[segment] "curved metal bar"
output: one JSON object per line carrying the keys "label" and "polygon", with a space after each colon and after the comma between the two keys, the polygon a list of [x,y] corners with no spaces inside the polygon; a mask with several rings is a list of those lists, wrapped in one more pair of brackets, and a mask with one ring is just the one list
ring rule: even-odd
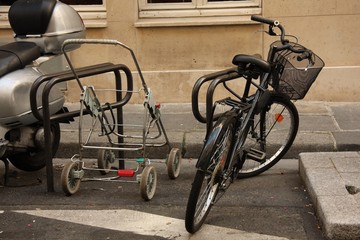
{"label": "curved metal bar", "polygon": [[231,72],[231,73],[219,76],[211,82],[208,88],[206,96],[206,126],[207,124],[206,131],[206,139],[213,126],[213,121],[215,121],[221,116],[219,115],[215,115],[214,117],[213,108],[213,98],[215,90],[218,85],[227,81],[233,80],[238,78],[242,76],[239,76],[238,72]]}
{"label": "curved metal bar", "polygon": [[[30,104],[31,110],[34,116],[40,121],[42,121],[42,117],[40,112],[39,109],[42,108],[37,106],[37,94],[40,87],[43,83],[51,80],[52,78],[57,77],[64,77],[73,76],[72,70],[68,70],[66,71],[59,72],[57,73],[44,75],[36,79],[32,85],[30,91]],[[110,63],[102,63],[104,64],[100,64],[86,67],[75,70],[81,74],[84,72],[89,71],[100,68],[114,66],[114,64]]]}
{"label": "curved metal bar", "polygon": [[[121,81],[120,74],[119,70],[123,71],[127,78],[127,89],[123,91],[126,92],[124,97],[121,96],[121,93],[117,92],[117,101],[109,105],[102,106],[102,110],[108,110],[111,108],[119,108],[125,105],[130,99],[132,95],[133,89],[133,80],[131,72],[127,66],[121,64],[117,65],[113,65],[112,67],[102,69],[98,69],[84,74],[79,73],[78,75],[80,78],[85,77],[101,74],[108,72],[114,72],[116,81],[116,89],[121,89]],[[60,121],[69,118],[76,117],[80,115],[80,110],[70,112],[53,115],[50,118],[51,121]],[[72,77],[65,76],[64,78],[55,78],[48,82],[47,85],[51,85],[50,89],[56,84],[61,82],[75,80],[73,74]],[[88,110],[84,109],[84,115],[89,114]],[[44,88],[43,93],[48,90]]]}
{"label": "curved metal bar", "polygon": [[[47,187],[48,192],[54,192],[53,165],[52,158],[53,156],[51,142],[51,121],[59,121],[63,119],[80,115],[80,111],[76,111],[50,116],[50,112],[49,99],[51,89],[58,83],[75,79],[74,75],[65,74],[53,78],[47,82],[43,90],[42,98],[43,114],[44,137],[45,139],[45,149],[47,149],[45,157],[46,161]],[[116,79],[116,86],[118,90],[121,86],[120,70],[124,71],[127,77],[127,88],[126,95],[122,98],[121,93],[117,94],[117,98],[121,97],[116,102],[109,105],[103,106],[103,109],[106,110],[110,107],[119,109],[129,101],[132,95],[133,85],[133,81],[131,72],[128,67],[122,64],[107,66],[100,68],[93,69],[89,71],[80,72],[77,77],[86,77],[104,73],[109,72],[114,72]],[[88,114],[88,111],[84,110],[84,114]]]}
{"label": "curved metal bar", "polygon": [[199,92],[203,84],[209,81],[211,81],[221,76],[229,74],[235,74],[239,75],[236,77],[241,77],[241,75],[237,72],[237,68],[235,67],[236,68],[232,68],[220,71],[206,75],[198,79],[195,83],[193,87],[192,94],[192,109],[194,117],[200,122],[202,123],[206,123],[208,121],[207,120],[206,116],[205,116],[200,113],[199,106]]}
{"label": "curved metal bar", "polygon": [[78,78],[71,62],[67,54],[66,53],[65,49],[67,45],[76,44],[100,44],[113,45],[117,45],[122,47],[129,51],[131,55],[135,65],[140,77],[140,79],[144,88],[145,95],[149,95],[149,91],[146,83],[141,70],[138,62],[134,52],[132,49],[123,43],[119,41],[111,39],[68,39],[63,42],[62,49],[64,55],[68,62],[70,67],[74,73],[77,81],[82,90],[82,86]]}

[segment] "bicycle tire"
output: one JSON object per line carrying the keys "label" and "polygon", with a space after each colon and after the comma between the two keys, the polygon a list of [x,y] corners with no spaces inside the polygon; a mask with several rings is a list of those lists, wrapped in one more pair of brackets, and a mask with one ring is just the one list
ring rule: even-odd
{"label": "bicycle tire", "polygon": [[[203,159],[204,155],[207,160],[206,169],[198,168],[196,172],[189,196],[186,210],[185,223],[186,230],[190,233],[194,233],[200,229],[203,224],[213,205],[217,196],[219,190],[222,174],[229,155],[234,134],[234,128],[236,119],[230,115],[224,114],[223,117],[219,118],[208,138],[208,140],[204,147],[199,159]],[[211,149],[211,152],[204,151],[204,149]]]}
{"label": "bicycle tire", "polygon": [[290,100],[289,98],[282,94],[272,92],[269,102],[262,111],[254,116],[254,128],[249,131],[247,139],[244,145],[245,147],[258,150],[266,155],[266,159],[251,159],[246,157],[237,177],[242,178],[252,177],[260,174],[271,168],[273,166],[285,155],[291,146],[297,134],[299,123],[299,119],[298,112],[294,104]]}

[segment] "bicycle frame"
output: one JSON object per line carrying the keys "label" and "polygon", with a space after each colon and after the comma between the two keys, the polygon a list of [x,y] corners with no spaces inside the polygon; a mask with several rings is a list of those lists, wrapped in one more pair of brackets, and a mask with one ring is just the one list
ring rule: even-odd
{"label": "bicycle frame", "polygon": [[[266,101],[261,99],[264,94],[267,90],[269,74],[267,73],[260,77],[260,84],[256,84],[251,77],[245,77],[245,70],[242,71],[237,68],[233,68],[207,75],[201,78],[195,83],[192,94],[193,113],[197,120],[206,123],[206,134],[204,142],[206,142],[202,150],[201,158],[199,158],[196,167],[203,170],[207,169],[209,162],[209,155],[215,139],[209,139],[210,131],[219,135],[221,127],[218,129],[213,129],[213,122],[219,119],[221,114],[214,115],[214,93],[219,84],[223,84],[225,88],[233,95],[240,100],[234,108],[239,108],[235,111],[229,111],[229,118],[237,118],[236,130],[235,132],[237,136],[231,149],[232,149],[227,162],[227,166],[232,166],[235,158],[242,151],[241,148],[245,139],[242,139],[241,136],[246,136],[250,129],[252,120],[257,110],[259,102]],[[206,118],[201,114],[198,107],[198,97],[201,86],[207,81],[211,81],[206,94]],[[237,95],[226,83],[233,80],[234,80],[239,78],[245,78],[246,84],[242,96]],[[255,86],[257,90],[253,95],[249,96],[250,89],[251,85]],[[251,97],[251,105],[246,105]],[[246,113],[245,119],[241,119],[245,111]]]}
{"label": "bicycle frame", "polygon": [[[285,31],[278,21],[264,18],[257,16],[251,16],[252,20],[269,25],[269,35],[276,35],[272,28],[276,27],[281,31],[280,40],[271,44],[267,61],[255,56],[244,54],[239,54],[234,57],[232,62],[236,67],[213,73],[205,76],[197,80],[193,88],[192,97],[192,108],[194,116],[199,122],[206,123],[206,133],[203,147],[196,165],[197,170],[190,193],[186,211],[185,225],[188,232],[194,233],[200,229],[213,205],[219,200],[235,179],[255,176],[269,169],[283,157],[291,146],[296,136],[299,124],[298,112],[291,100],[302,99],[323,66],[321,59],[313,57],[312,52],[304,47],[296,43],[291,43],[285,39]],[[205,82],[209,82],[206,94],[206,112],[203,116],[199,110],[198,98],[200,89]],[[241,95],[236,93],[228,83],[239,78],[244,78],[246,82]],[[233,96],[223,99],[214,101],[214,94],[217,87],[221,85]],[[296,60],[300,62],[305,59],[309,60],[309,65],[304,67],[304,64],[293,64]],[[228,106],[220,113],[215,112],[218,105]],[[278,144],[278,134],[285,135]],[[311,69],[316,60],[321,63],[317,66]],[[295,70],[298,77],[294,78],[293,70]],[[255,86],[255,93],[249,91]],[[261,78],[259,83],[253,80]],[[289,52],[296,53],[291,56]]]}
{"label": "bicycle frame", "polygon": [[[269,51],[268,60],[267,60],[271,67],[271,71],[266,73],[262,72],[260,74],[260,84],[257,84],[253,81],[254,77],[247,73],[247,69],[241,69],[238,67],[232,68],[206,75],[197,80],[193,88],[192,95],[192,106],[193,114],[198,121],[206,124],[206,135],[204,141],[205,142],[209,141],[209,134],[214,131],[213,126],[213,122],[218,120],[221,114],[214,114],[215,107],[214,104],[214,93],[219,84],[223,84],[226,90],[241,101],[238,104],[252,102],[251,106],[242,106],[237,113],[234,113],[234,117],[241,118],[243,112],[247,112],[246,117],[242,119],[242,123],[237,127],[236,133],[237,137],[228,160],[230,165],[233,165],[235,156],[241,154],[242,149],[245,139],[243,139],[248,133],[251,126],[251,121],[254,117],[255,113],[263,108],[267,102],[268,98],[268,95],[262,93],[269,92],[268,88],[270,77],[272,70],[275,66],[274,60],[276,52],[281,51],[289,47],[287,44],[282,46],[274,46]],[[200,88],[208,81],[211,81],[206,94],[206,116],[204,117],[200,112],[198,102]],[[240,96],[233,91],[226,83],[239,78],[245,78],[246,82],[242,97]],[[211,147],[206,147],[206,144],[201,151],[206,154],[201,154],[202,158],[199,158],[196,166],[200,169],[205,170],[208,165],[208,153],[205,151],[210,151]],[[249,96],[250,89],[251,85],[255,86],[257,89],[253,95]],[[282,25],[278,25],[279,28],[283,31]],[[284,38],[283,33],[280,38]],[[213,142],[208,142],[212,146]],[[252,97],[251,101],[248,100]],[[238,129],[240,125],[242,127]]]}

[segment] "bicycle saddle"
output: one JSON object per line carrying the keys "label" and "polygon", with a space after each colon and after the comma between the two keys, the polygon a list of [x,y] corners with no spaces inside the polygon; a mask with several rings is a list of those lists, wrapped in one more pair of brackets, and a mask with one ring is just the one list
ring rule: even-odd
{"label": "bicycle saddle", "polygon": [[262,72],[266,72],[266,73],[270,72],[271,68],[270,64],[266,61],[254,55],[238,54],[233,58],[232,63],[237,66],[245,68],[246,66],[246,65],[250,64],[254,65],[259,68]]}

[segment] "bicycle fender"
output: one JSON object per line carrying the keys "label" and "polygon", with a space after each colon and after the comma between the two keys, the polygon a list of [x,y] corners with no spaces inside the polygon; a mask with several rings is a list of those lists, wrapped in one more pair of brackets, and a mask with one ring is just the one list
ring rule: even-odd
{"label": "bicycle fender", "polygon": [[232,120],[233,122],[237,115],[234,111],[228,111],[221,116],[216,123],[211,132],[208,136],[202,150],[197,162],[196,167],[197,168],[205,171],[209,165],[209,164],[213,150],[219,135],[220,135],[223,130],[224,132],[224,126],[227,126]]}
{"label": "bicycle fender", "polygon": [[256,105],[255,114],[256,114],[260,113],[263,108],[269,103],[271,96],[271,92],[269,90],[265,90],[258,101]]}

